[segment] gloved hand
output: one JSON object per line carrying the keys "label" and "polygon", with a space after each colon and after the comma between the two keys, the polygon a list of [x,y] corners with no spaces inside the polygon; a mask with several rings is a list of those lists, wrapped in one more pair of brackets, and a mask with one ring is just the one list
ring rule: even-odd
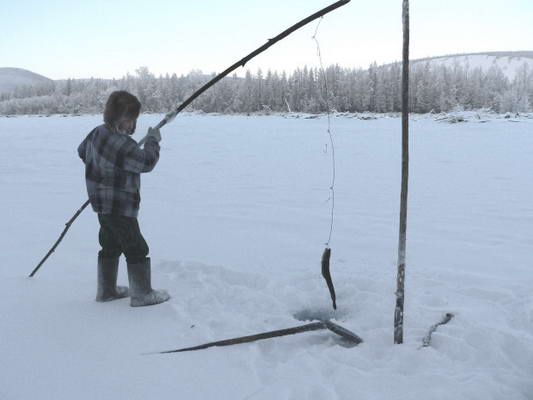
{"label": "gloved hand", "polygon": [[158,143],[160,142],[162,138],[160,132],[160,130],[156,128],[151,128],[151,126],[148,130],[147,137],[153,137]]}

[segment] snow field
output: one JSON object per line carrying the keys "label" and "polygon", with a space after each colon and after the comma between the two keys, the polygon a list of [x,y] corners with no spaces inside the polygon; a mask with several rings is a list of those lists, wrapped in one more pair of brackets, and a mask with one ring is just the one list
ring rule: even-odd
{"label": "snow field", "polygon": [[[332,274],[337,292],[338,311],[334,313],[325,283],[320,275],[320,258],[329,229],[330,157],[325,119],[294,119],[278,117],[201,116],[184,114],[164,129],[160,165],[143,179],[140,225],[152,251],[154,288],[167,288],[173,297],[169,304],[132,310],[126,300],[103,304],[94,303],[97,221],[91,210],[84,211],[58,249],[33,280],[25,277],[56,239],[66,221],[86,199],[82,165],[75,152],[78,143],[102,119],[98,116],[0,119],[0,183],[4,189],[0,201],[4,214],[1,235],[3,259],[0,276],[6,288],[0,306],[1,399],[88,399],[181,397],[191,399],[530,399],[533,395],[533,309],[531,256],[533,216],[532,193],[531,119],[515,123],[495,119],[484,124],[442,124],[425,117],[412,121],[410,193],[407,258],[405,345],[392,345],[400,176],[400,119],[388,118],[366,121],[340,117],[332,120],[337,152],[336,218],[332,243]],[[300,325],[316,315],[331,317],[366,340],[352,349],[327,330],[237,346],[161,356],[141,354]],[[438,329],[429,348],[419,349],[424,334],[448,311],[456,318]],[[162,116],[142,115],[137,139]],[[120,282],[126,282],[125,261],[121,261]]]}

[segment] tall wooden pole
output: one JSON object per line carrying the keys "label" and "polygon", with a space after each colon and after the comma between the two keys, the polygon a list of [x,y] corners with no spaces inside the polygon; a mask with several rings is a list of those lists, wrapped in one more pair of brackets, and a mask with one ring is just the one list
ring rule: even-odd
{"label": "tall wooden pole", "polygon": [[401,192],[400,215],[398,252],[398,262],[396,300],[396,304],[394,316],[394,344],[403,344],[404,291],[406,260],[406,241],[407,219],[408,187],[409,165],[409,0],[403,0],[403,11],[402,15],[403,25],[403,55],[402,78],[402,169]]}

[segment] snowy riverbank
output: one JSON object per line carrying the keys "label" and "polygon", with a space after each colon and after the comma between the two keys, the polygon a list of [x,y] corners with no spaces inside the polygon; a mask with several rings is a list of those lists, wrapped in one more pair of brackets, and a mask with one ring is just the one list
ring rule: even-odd
{"label": "snowy riverbank", "polygon": [[[337,158],[336,217],[332,242],[332,274],[337,290],[339,310],[330,316],[366,340],[361,346],[347,349],[331,333],[320,331],[244,345],[162,356],[141,355],[146,352],[170,349],[302,324],[306,314],[329,313],[330,297],[320,274],[320,258],[329,229],[329,186],[331,167],[325,119],[184,114],[164,129],[160,165],[144,178],[140,222],[151,249],[154,268],[154,287],[168,289],[173,297],[169,303],[145,309],[130,309],[126,300],[101,305],[94,302],[97,222],[91,210],[84,211],[58,249],[33,280],[25,277],[58,237],[63,225],[86,199],[82,164],[75,151],[79,142],[101,120],[101,116],[0,118],[0,183],[3,189],[0,201],[4,214],[0,236],[3,252],[0,275],[5,287],[0,304],[1,399],[153,399],[164,397],[195,399],[412,399],[527,400],[533,397],[533,152],[533,118],[491,118],[491,123],[441,124],[432,116],[412,117],[410,206],[408,230],[405,345],[394,346],[392,340],[400,179],[400,121],[397,117],[360,120],[346,116],[333,119]],[[435,333],[431,347],[419,349],[424,334],[448,311],[457,316]],[[139,121],[137,139],[163,116],[143,115]],[[119,280],[126,280],[123,260]]]}

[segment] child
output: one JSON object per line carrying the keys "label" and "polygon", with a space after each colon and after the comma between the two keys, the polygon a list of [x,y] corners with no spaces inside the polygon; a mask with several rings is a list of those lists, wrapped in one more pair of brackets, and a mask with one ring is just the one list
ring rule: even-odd
{"label": "child", "polygon": [[[79,146],[78,152],[85,165],[85,176],[89,199],[93,209],[97,214],[100,225],[99,240],[101,247],[98,256],[97,290],[96,301],[104,302],[130,296],[130,305],[134,307],[157,304],[167,301],[170,297],[166,291],[151,289],[151,264],[148,256],[149,248],[140,231],[137,219],[140,201],[140,173],[150,172],[158,162],[161,136],[158,129],[149,128],[146,142],[143,149],[139,148],[137,142],[129,136],[134,133],[141,106],[139,99],[125,91],[114,91],[108,98],[104,113],[104,124],[93,129]],[[129,287],[116,286],[119,258],[122,253],[126,256]]]}

